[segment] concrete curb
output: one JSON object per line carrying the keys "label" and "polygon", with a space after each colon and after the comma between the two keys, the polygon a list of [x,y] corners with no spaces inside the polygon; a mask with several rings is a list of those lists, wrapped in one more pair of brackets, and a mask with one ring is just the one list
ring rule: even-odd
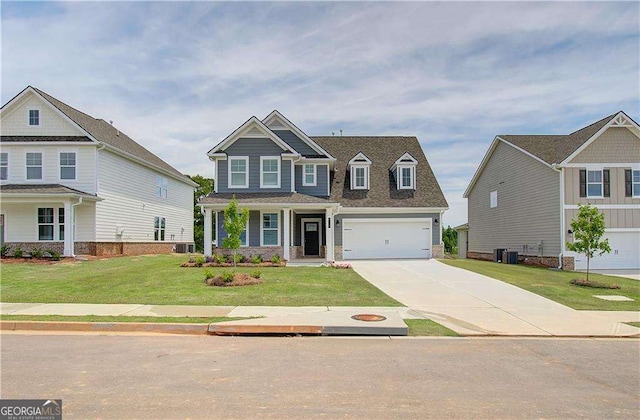
{"label": "concrete curb", "polygon": [[43,321],[0,321],[0,331],[64,331],[87,332],[135,332],[192,335],[208,335],[209,324],[193,323],[195,324],[175,323],[152,323],[118,322],[81,322]]}

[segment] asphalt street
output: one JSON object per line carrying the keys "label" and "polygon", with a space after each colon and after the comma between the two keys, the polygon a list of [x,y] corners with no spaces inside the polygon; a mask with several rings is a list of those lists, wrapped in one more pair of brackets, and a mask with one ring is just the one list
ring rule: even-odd
{"label": "asphalt street", "polygon": [[64,418],[148,419],[183,418],[330,418],[438,418],[584,418],[603,419],[640,417],[640,341],[629,339],[520,339],[488,338],[368,339],[363,338],[156,336],[33,334],[6,333],[1,336],[1,398],[62,398]]}

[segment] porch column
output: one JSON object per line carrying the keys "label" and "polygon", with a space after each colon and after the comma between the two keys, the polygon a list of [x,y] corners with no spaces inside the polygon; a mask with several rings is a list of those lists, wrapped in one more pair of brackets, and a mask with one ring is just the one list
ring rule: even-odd
{"label": "porch column", "polygon": [[74,245],[73,230],[73,223],[72,206],[70,202],[64,202],[64,242],[63,255],[67,257],[74,257],[74,250],[73,243]]}
{"label": "porch column", "polygon": [[284,238],[283,248],[284,247],[283,255],[283,259],[289,261],[290,259],[290,245],[291,229],[290,231],[291,223],[291,209],[286,208],[283,210],[284,214],[283,226],[284,230],[283,234]]}
{"label": "porch column", "polygon": [[212,213],[211,209],[204,208],[204,253],[205,256],[212,256]]}
{"label": "porch column", "polygon": [[325,214],[325,225],[326,229],[325,240],[326,244],[325,251],[325,257],[327,262],[331,262],[335,261],[334,250],[334,234],[333,236],[334,229],[333,222],[334,224],[333,212],[332,208],[327,208]]}

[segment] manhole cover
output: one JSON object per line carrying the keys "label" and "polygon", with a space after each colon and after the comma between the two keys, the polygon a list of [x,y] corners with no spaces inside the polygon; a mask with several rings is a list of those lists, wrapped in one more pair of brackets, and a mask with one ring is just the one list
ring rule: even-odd
{"label": "manhole cover", "polygon": [[358,315],[353,315],[351,318],[355,320],[363,321],[368,322],[375,322],[382,321],[386,320],[386,317],[380,315],[368,314],[356,314]]}

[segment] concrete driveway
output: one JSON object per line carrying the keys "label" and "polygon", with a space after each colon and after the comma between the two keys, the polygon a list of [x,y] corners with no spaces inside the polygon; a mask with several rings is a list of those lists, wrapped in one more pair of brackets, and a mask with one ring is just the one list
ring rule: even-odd
{"label": "concrete driveway", "polygon": [[632,336],[640,334],[640,329],[621,323],[631,321],[640,321],[640,312],[620,312],[578,311],[506,283],[472,272],[447,265],[433,260],[412,260],[356,261],[350,262],[355,270],[364,278],[389,295],[420,314],[464,335],[576,336]]}
{"label": "concrete driveway", "polygon": [[637,280],[640,280],[640,270],[628,269],[617,270],[590,270],[590,272],[613,276],[629,278]]}

